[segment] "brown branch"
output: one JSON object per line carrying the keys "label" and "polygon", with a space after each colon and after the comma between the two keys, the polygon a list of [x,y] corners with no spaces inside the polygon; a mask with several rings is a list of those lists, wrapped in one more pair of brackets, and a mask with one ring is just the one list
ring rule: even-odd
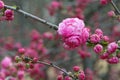
{"label": "brown branch", "polygon": [[120,15],[120,11],[116,5],[113,1],[114,0],[111,0],[111,3],[114,8],[116,11],[118,15]]}
{"label": "brown branch", "polygon": [[13,10],[19,13],[24,15],[25,17],[29,17],[35,20],[47,25],[51,28],[55,30],[59,29],[58,28],[58,26],[49,22],[47,22],[47,21],[36,16],[22,10],[17,7],[16,8],[11,6],[5,5],[4,7],[8,9],[9,9]]}
{"label": "brown branch", "polygon": [[70,76],[69,73],[56,65],[52,63],[50,63],[44,62],[39,60],[39,61],[36,62],[42,64],[53,67],[63,72],[64,73],[66,73],[64,74]]}

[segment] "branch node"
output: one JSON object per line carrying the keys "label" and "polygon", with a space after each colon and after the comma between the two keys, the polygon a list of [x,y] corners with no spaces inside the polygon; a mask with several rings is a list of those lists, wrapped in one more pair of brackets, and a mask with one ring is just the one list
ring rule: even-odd
{"label": "branch node", "polygon": [[17,10],[19,10],[21,8],[17,6],[16,9]]}

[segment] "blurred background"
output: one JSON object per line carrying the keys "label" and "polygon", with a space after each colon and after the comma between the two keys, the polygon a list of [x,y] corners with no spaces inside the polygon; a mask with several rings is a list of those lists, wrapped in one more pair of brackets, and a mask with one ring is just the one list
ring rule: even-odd
{"label": "blurred background", "polygon": [[[51,29],[46,25],[31,19],[30,18],[15,12],[15,17],[13,21],[0,21],[0,57],[1,63],[4,58],[4,57],[9,56],[12,60],[14,65],[14,58],[17,54],[18,56],[17,49],[21,47],[25,47],[27,51],[26,50],[26,55],[32,57],[39,57],[41,60],[49,62],[49,61],[54,63],[55,64],[68,71],[71,71],[73,66],[76,65],[80,66],[85,71],[87,78],[84,80],[120,80],[120,64],[116,64],[114,65],[108,64],[105,60],[101,60],[97,58],[99,57],[94,53],[92,48],[88,48],[85,46],[83,46],[75,50],[68,51],[63,48],[61,39],[57,34],[55,30]],[[111,42],[116,41],[120,39],[120,20],[117,19],[108,15],[108,12],[112,10],[117,14],[112,5],[109,3],[106,5],[102,5],[100,4],[100,0],[4,0],[5,4],[13,6],[17,6],[21,9],[39,17],[57,25],[64,19],[70,17],[77,17],[84,20],[86,24],[86,27],[90,28],[92,34],[96,28],[100,28],[103,30],[104,34],[110,37]],[[51,67],[40,65],[35,65],[35,69],[28,71],[26,71],[24,76],[24,80],[56,80],[56,76],[62,72],[58,71]],[[120,9],[120,0],[113,0],[119,9]],[[39,39],[39,45],[38,42],[33,41],[36,34]],[[11,74],[13,75],[5,76],[7,77],[11,76],[16,78],[16,75]],[[56,3],[52,2],[56,1]],[[19,80],[18,78],[15,80]],[[13,73],[17,73],[17,70],[16,72]],[[16,66],[15,69],[17,69]],[[2,67],[1,70],[2,72]],[[1,77],[1,72],[0,75]]]}

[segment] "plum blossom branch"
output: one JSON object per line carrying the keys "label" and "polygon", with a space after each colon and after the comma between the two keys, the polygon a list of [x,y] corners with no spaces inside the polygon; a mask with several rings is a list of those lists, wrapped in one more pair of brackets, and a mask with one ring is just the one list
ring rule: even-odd
{"label": "plum blossom branch", "polygon": [[64,74],[69,76],[69,73],[66,71],[62,69],[56,65],[52,63],[50,63],[44,62],[39,60],[39,61],[36,62],[39,63],[49,66],[53,67],[63,72],[64,73],[66,73]]}
{"label": "plum blossom branch", "polygon": [[120,11],[116,5],[113,1],[114,0],[111,0],[111,3],[114,8],[114,9],[118,12],[116,13],[120,15]]}
{"label": "plum blossom branch", "polygon": [[20,56],[22,57],[16,56],[16,61],[18,62],[21,58],[24,62],[28,63],[29,63],[29,62],[42,64],[48,66],[53,67],[63,72],[64,74],[73,78],[69,73],[70,72],[68,72],[63,69],[52,63],[48,63],[43,61],[38,60],[37,58],[33,58],[33,59],[26,56]]}
{"label": "plum blossom branch", "polygon": [[55,30],[59,29],[58,28],[57,25],[51,23],[46,21],[46,20],[40,18],[36,16],[22,10],[17,7],[16,8],[8,5],[3,6],[8,9],[14,10],[15,11],[19,13],[24,15],[25,17],[29,17],[40,22],[49,26],[49,27],[54,29]]}

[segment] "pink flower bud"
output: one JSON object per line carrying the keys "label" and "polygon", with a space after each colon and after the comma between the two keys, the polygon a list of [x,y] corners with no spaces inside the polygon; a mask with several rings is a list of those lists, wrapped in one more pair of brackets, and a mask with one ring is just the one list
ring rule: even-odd
{"label": "pink flower bud", "polygon": [[78,66],[74,66],[73,69],[76,73],[77,72],[80,70],[80,67]]}
{"label": "pink flower bud", "polygon": [[90,53],[83,50],[79,50],[78,53],[82,59],[84,59],[90,57],[92,55]]}
{"label": "pink flower bud", "polygon": [[100,0],[100,4],[104,5],[108,4],[108,0]]}
{"label": "pink flower bud", "polygon": [[33,63],[37,63],[38,59],[39,58],[33,58]]}
{"label": "pink flower bud", "polygon": [[72,78],[68,76],[67,77],[66,75],[64,80],[72,80]]}
{"label": "pink flower bud", "polygon": [[101,40],[99,35],[95,34],[94,34],[90,36],[90,42],[92,43],[96,43],[101,41],[99,40]]}
{"label": "pink flower bud", "polygon": [[103,50],[103,46],[99,44],[97,44],[96,46],[95,44],[94,51],[97,53],[101,53]]}
{"label": "pink flower bud", "polygon": [[115,16],[115,12],[112,10],[107,13],[109,17],[111,17]]}
{"label": "pink flower bud", "polygon": [[107,36],[103,36],[103,40],[107,42],[109,42],[109,37]]}
{"label": "pink flower bud", "polygon": [[9,21],[14,19],[14,12],[12,10],[8,9],[7,10],[6,9],[4,13],[5,17],[6,18],[4,19]]}
{"label": "pink flower bud", "polygon": [[50,5],[51,7],[55,9],[55,10],[60,8],[61,7],[61,3],[57,1],[52,1],[52,3]]}
{"label": "pink flower bud", "polygon": [[83,71],[81,71],[78,77],[79,80],[85,80],[85,75]]}
{"label": "pink flower bud", "polygon": [[11,17],[15,14],[14,13],[12,10],[8,9],[6,11],[5,9],[4,15],[7,17]]}
{"label": "pink flower bud", "polygon": [[115,42],[113,42],[109,44],[107,48],[107,51],[110,53],[114,53],[118,47],[118,43],[117,45]]}
{"label": "pink flower bud", "polygon": [[96,34],[100,36],[101,39],[103,35],[103,31],[100,29],[96,29],[95,31],[95,35]]}
{"label": "pink flower bud", "polygon": [[17,75],[19,79],[22,79],[24,76],[24,71],[18,71]]}
{"label": "pink flower bud", "polygon": [[6,57],[1,61],[1,65],[3,68],[7,68],[11,66],[12,64],[11,58],[10,57]]}
{"label": "pink flower bud", "polygon": [[107,59],[109,56],[109,54],[107,53],[102,53],[104,54],[100,55],[100,58],[103,59]]}
{"label": "pink flower bud", "polygon": [[54,38],[53,34],[50,32],[45,32],[43,35],[44,38],[50,39],[50,40]]}
{"label": "pink flower bud", "polygon": [[41,36],[39,32],[36,30],[32,30],[31,35],[32,40],[34,41],[39,40]]}
{"label": "pink flower bud", "polygon": [[63,80],[63,76],[62,75],[58,75],[57,78],[57,80]]}
{"label": "pink flower bud", "polygon": [[0,79],[3,80],[5,79],[6,75],[4,71],[0,71]]}
{"label": "pink flower bud", "polygon": [[0,0],[0,10],[4,8],[4,2]]}
{"label": "pink flower bud", "polygon": [[61,2],[57,1],[53,0],[55,1],[52,1],[48,7],[47,7],[50,15],[53,16],[58,9],[60,9],[62,5]]}
{"label": "pink flower bud", "polygon": [[111,57],[113,58],[109,58],[108,61],[107,59],[108,63],[113,64],[117,64],[119,62],[119,58],[117,57]]}
{"label": "pink flower bud", "polygon": [[18,52],[21,54],[24,54],[25,53],[25,49],[24,48],[20,48],[19,50],[18,48]]}

